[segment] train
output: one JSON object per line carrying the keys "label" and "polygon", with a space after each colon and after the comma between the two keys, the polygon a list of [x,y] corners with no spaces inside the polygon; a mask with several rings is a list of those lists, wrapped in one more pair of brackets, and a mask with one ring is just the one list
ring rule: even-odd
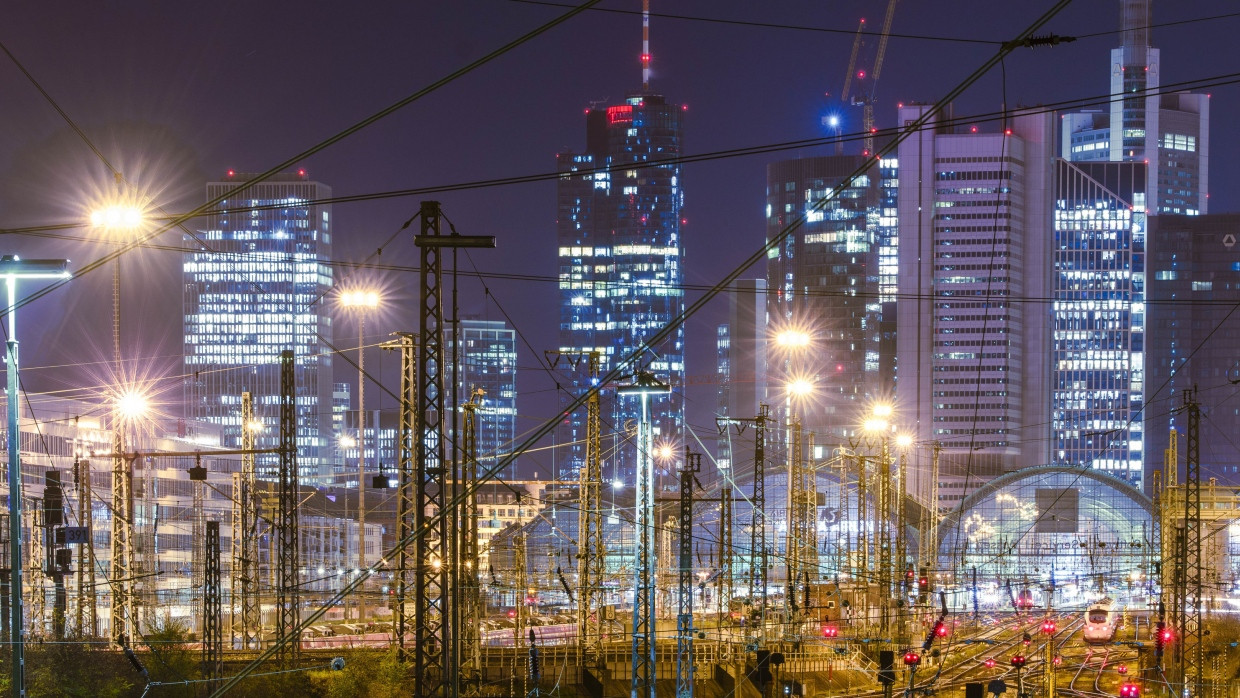
{"label": "train", "polygon": [[1116,632],[1122,621],[1122,615],[1117,603],[1109,598],[1104,598],[1091,604],[1084,613],[1084,620],[1083,639],[1086,644],[1104,644],[1112,642]]}

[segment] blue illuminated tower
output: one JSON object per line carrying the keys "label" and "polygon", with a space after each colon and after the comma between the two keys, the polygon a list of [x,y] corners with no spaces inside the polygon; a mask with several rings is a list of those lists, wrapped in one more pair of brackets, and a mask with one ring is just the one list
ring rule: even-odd
{"label": "blue illuminated tower", "polygon": [[[603,374],[640,347],[683,309],[681,215],[682,204],[681,165],[683,106],[668,103],[662,96],[644,91],[611,106],[586,110],[587,143],[584,153],[562,153],[556,156],[559,170],[557,227],[561,308],[559,349],[572,352],[601,351]],[[651,400],[654,441],[678,440],[682,419],[684,372],[683,330],[679,330],[643,354],[635,366],[647,369],[672,387],[671,395]],[[633,439],[627,435],[639,417],[634,401],[619,402],[606,392],[603,397],[604,439],[605,473],[633,471],[634,463]],[[573,445],[557,459],[559,477],[576,477],[584,456],[584,409],[566,420],[557,434],[557,443]],[[586,375],[579,370],[572,379],[571,390],[580,391],[586,387]]]}
{"label": "blue illuminated tower", "polygon": [[[331,257],[331,206],[315,203],[331,196],[331,187],[309,180],[303,171],[276,175],[246,188],[238,197],[222,201],[207,219],[199,241],[186,235],[183,261],[185,388],[186,417],[222,425],[224,447],[240,448],[242,391],[252,393],[255,415],[266,427],[256,438],[257,449],[278,446],[279,356],[282,350],[294,348],[295,366],[298,460],[303,484],[330,476],[333,397],[330,318],[323,313],[323,299],[333,284],[331,268],[323,263]],[[230,171],[224,180],[206,183],[206,194],[209,201],[227,193],[254,176]],[[274,473],[275,457],[258,456],[259,477]]]}

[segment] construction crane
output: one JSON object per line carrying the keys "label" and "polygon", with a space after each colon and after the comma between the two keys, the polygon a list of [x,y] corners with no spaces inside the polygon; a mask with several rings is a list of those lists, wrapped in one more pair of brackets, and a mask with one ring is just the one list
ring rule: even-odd
{"label": "construction crane", "polygon": [[[888,0],[883,23],[871,71],[857,68],[857,61],[865,32],[865,19],[861,20],[855,35],[840,100],[850,106],[863,106],[862,127],[865,134],[863,155],[868,156],[875,152],[873,135],[876,131],[874,117],[874,105],[876,101],[876,90],[881,73],[897,0]],[[854,77],[858,83],[856,94],[852,92]],[[842,148],[842,143],[837,143],[837,155]]]}

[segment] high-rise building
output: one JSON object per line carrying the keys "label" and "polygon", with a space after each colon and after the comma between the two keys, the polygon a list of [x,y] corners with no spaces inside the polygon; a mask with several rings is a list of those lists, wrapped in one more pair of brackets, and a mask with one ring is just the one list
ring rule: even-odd
{"label": "high-rise building", "polygon": [[1074,163],[1060,159],[1056,163],[1054,224],[1052,421],[1054,461],[1104,470],[1139,485],[1142,478],[1145,430],[1141,416],[1145,404],[1146,298],[1146,164],[1139,162],[1096,162]]}
{"label": "high-rise building", "polygon": [[[517,364],[516,333],[506,322],[475,319],[463,319],[460,324],[460,371],[458,379],[458,405],[474,399],[476,405],[477,451],[480,467],[489,471],[498,458],[512,451],[516,437],[516,368]],[[516,474],[516,467],[514,463],[501,476],[511,480]],[[449,362],[445,377],[450,379],[453,369]],[[449,340],[450,356],[457,356],[457,352],[452,352]]]}
{"label": "high-rise building", "polygon": [[[718,417],[731,418],[750,418],[758,414],[759,404],[768,399],[766,363],[767,323],[766,281],[762,279],[736,279],[729,288],[727,322],[718,326],[716,340],[718,391]],[[716,463],[720,469],[731,468],[733,459],[732,430],[726,430],[717,438]]]}
{"label": "high-rise building", "polygon": [[[332,256],[331,206],[317,203],[331,196],[331,189],[300,172],[274,175],[221,202],[207,219],[199,240],[186,235],[183,263],[184,291],[184,351],[187,373],[185,402],[188,418],[221,425],[225,448],[241,447],[241,393],[252,393],[255,417],[267,427],[256,438],[257,448],[274,448],[279,440],[280,355],[283,350],[294,350],[298,460],[303,483],[331,476],[333,395],[330,319],[319,302],[333,286],[332,271],[324,262]],[[248,182],[254,176],[230,172],[225,179],[205,185],[210,201]],[[258,456],[260,475],[274,475],[275,456]]]}
{"label": "high-rise building", "polygon": [[882,217],[882,177],[874,166],[820,210],[812,210],[816,202],[825,197],[849,175],[866,164],[861,155],[838,155],[780,161],[767,166],[766,239],[776,237],[791,221],[804,217],[804,222],[767,257],[768,308],[772,332],[791,327],[813,335],[806,357],[791,351],[772,356],[767,373],[782,401],[781,381],[812,376],[814,396],[796,409],[808,429],[815,431],[828,443],[842,443],[851,429],[860,424],[869,405],[878,399],[890,400],[890,386],[882,385],[880,370],[882,304],[880,294],[880,249],[892,236],[880,231],[880,221],[894,224],[895,216]]}
{"label": "high-rise building", "polygon": [[[631,383],[634,370],[648,370],[672,388],[670,395],[650,399],[655,439],[678,440],[683,417],[684,351],[683,328],[651,347],[648,341],[683,310],[681,210],[684,201],[679,160],[682,144],[683,108],[647,91],[629,96],[621,104],[586,109],[586,150],[582,153],[562,153],[557,156],[559,173],[557,226],[561,312],[559,349],[568,352],[601,352],[604,374],[625,358],[641,351],[620,382]],[[638,399],[617,400],[608,393],[603,406],[604,434],[617,434],[615,454],[607,459],[623,473],[636,468],[634,441],[626,435],[641,417]],[[559,457],[558,476],[575,478],[584,458],[584,409],[571,416],[557,433],[557,443],[570,444],[568,457]],[[589,389],[588,376],[578,370],[570,383],[573,392]]]}
{"label": "high-rise building", "polygon": [[1182,411],[1184,390],[1195,387],[1201,411],[1200,458],[1202,479],[1215,478],[1229,488],[1240,484],[1240,452],[1235,445],[1240,429],[1240,405],[1235,396],[1240,377],[1240,313],[1233,312],[1240,299],[1240,214],[1213,214],[1194,217],[1160,216],[1149,218],[1148,279],[1146,373],[1148,396],[1144,415],[1146,439],[1145,473],[1148,491],[1153,472],[1162,467],[1163,450],[1168,447],[1170,427],[1176,427],[1183,440],[1187,424]]}
{"label": "high-rise building", "polygon": [[1208,213],[1208,187],[1209,100],[1207,95],[1184,92],[1160,94],[1160,51],[1151,46],[1151,0],[1120,0],[1122,45],[1110,52],[1110,92],[1112,99],[1108,112],[1093,110],[1064,114],[1061,133],[1063,158],[1080,162],[1098,160],[1148,162],[1146,191],[1151,215],[1166,214],[1198,215]]}
{"label": "high-rise building", "polygon": [[[990,477],[1025,466],[1048,462],[1050,307],[1018,301],[1049,296],[1051,269],[1051,189],[1053,132],[1050,114],[1018,113],[996,132],[976,132],[974,128],[951,130],[932,122],[898,146],[899,303],[897,308],[895,424],[922,445],[912,457],[910,493],[927,494],[928,444],[941,443],[941,501],[957,499]],[[908,125],[927,112],[929,106],[904,105],[899,112],[900,125]]]}

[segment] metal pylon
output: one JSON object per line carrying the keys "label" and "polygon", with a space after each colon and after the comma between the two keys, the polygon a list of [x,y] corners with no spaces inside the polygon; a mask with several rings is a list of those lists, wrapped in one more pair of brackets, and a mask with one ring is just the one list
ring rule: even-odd
{"label": "metal pylon", "polygon": [[223,638],[222,616],[221,559],[220,525],[218,521],[205,521],[205,544],[202,647],[203,661],[203,673],[208,680],[218,680],[222,674]]}
{"label": "metal pylon", "polygon": [[639,397],[641,404],[641,415],[638,431],[637,453],[638,457],[635,500],[636,516],[636,547],[634,559],[634,596],[631,653],[631,698],[655,698],[655,662],[656,632],[654,567],[656,563],[655,554],[654,488],[653,475],[652,430],[649,402],[652,395],[665,394],[670,391],[667,385],[658,381],[651,372],[639,370],[632,385],[618,387],[619,395]]}
{"label": "metal pylon", "polygon": [[300,652],[300,634],[295,632],[300,625],[299,520],[298,500],[299,482],[297,462],[294,351],[282,350],[280,357],[280,375],[281,383],[279,427],[280,431],[277,506],[278,510],[275,519],[277,557],[276,620],[277,637],[282,638],[295,635],[280,646],[279,656],[286,665],[295,664]]}
{"label": "metal pylon", "polygon": [[1180,675],[1187,693],[1195,697],[1203,695],[1204,648],[1202,644],[1202,627],[1201,608],[1203,597],[1202,562],[1202,536],[1200,464],[1200,407],[1196,400],[1196,387],[1184,393],[1184,407],[1187,422],[1184,493],[1184,543],[1178,563],[1183,570],[1179,601],[1182,605],[1180,616]]}
{"label": "metal pylon", "polygon": [[114,451],[112,461],[111,486],[112,491],[111,504],[110,615],[110,636],[114,644],[124,648],[137,634],[137,617],[135,604],[133,574],[134,570],[132,464],[135,457],[124,454],[123,426],[118,417],[114,422]]}
{"label": "metal pylon", "polygon": [[86,529],[87,544],[79,546],[78,559],[78,567],[76,571],[78,604],[76,610],[76,628],[80,636],[92,638],[98,636],[98,615],[95,576],[96,562],[93,539],[93,500],[91,474],[91,464],[89,460],[75,460],[74,468],[78,494],[78,524]]}
{"label": "metal pylon", "polygon": [[756,635],[757,646],[763,646],[766,638],[767,594],[767,566],[768,550],[766,541],[765,512],[765,454],[766,432],[771,419],[769,405],[760,404],[758,415],[750,419],[716,418],[718,428],[723,431],[730,425],[737,427],[739,434],[747,424],[755,425],[754,446],[754,469],[752,499],[752,514],[750,532],[750,559],[748,579],[748,590],[750,603],[758,608],[759,616]]}
{"label": "metal pylon", "polygon": [[443,372],[446,367],[443,304],[444,293],[442,247],[435,238],[441,237],[442,214],[438,202],[426,201],[421,203],[421,230],[415,241],[421,252],[420,278],[421,284],[419,315],[421,332],[418,350],[414,444],[415,460],[413,530],[418,532],[412,561],[415,568],[413,621],[414,645],[414,694],[426,698],[443,695],[447,690],[451,669],[448,648],[451,642],[448,606],[450,600],[448,552],[445,548],[448,516],[445,511],[445,433],[443,421],[446,404]]}
{"label": "metal pylon", "polygon": [[692,513],[695,474],[701,471],[701,454],[693,453],[686,447],[685,460],[680,469],[680,484],[678,522],[678,597],[676,675],[676,698],[691,698],[694,694],[693,615],[693,602],[694,581],[692,565],[693,540],[692,529],[693,518]]}
{"label": "metal pylon", "polygon": [[242,392],[241,427],[242,471],[233,474],[232,529],[232,564],[230,572],[230,647],[234,649],[259,649],[261,622],[258,601],[258,518],[256,509],[255,434],[256,427],[251,392]]}
{"label": "metal pylon", "polygon": [[483,617],[479,573],[477,497],[473,487],[478,479],[477,440],[477,404],[475,396],[463,405],[464,413],[461,436],[462,456],[460,486],[466,494],[462,503],[458,520],[460,528],[460,548],[456,587],[459,600],[460,656],[461,668],[459,673],[465,695],[476,695],[480,693],[483,672],[480,628]]}
{"label": "metal pylon", "polygon": [[396,553],[396,599],[394,637],[400,659],[405,662],[413,649],[407,645],[415,626],[413,593],[415,572],[412,551],[406,542],[413,531],[417,496],[414,447],[416,422],[414,417],[416,358],[416,344],[412,335],[399,333],[399,340],[390,344],[385,344],[385,348],[399,348],[401,355],[401,386],[398,455],[399,484],[396,539],[402,543]]}

